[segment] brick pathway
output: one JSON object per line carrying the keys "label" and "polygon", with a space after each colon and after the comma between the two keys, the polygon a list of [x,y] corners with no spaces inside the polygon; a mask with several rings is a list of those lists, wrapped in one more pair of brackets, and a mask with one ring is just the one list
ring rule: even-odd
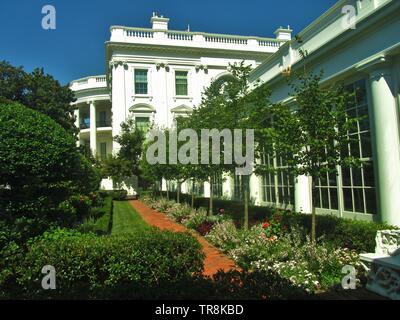
{"label": "brick pathway", "polygon": [[204,266],[204,270],[203,274],[206,276],[211,276],[218,272],[221,269],[226,272],[232,269],[237,269],[233,261],[223,254],[217,249],[211,245],[202,237],[196,233],[187,229],[182,225],[172,221],[165,215],[150,208],[140,201],[138,200],[129,201],[133,207],[149,225],[157,227],[162,230],[169,230],[175,232],[189,232],[194,235],[202,246],[205,254]]}

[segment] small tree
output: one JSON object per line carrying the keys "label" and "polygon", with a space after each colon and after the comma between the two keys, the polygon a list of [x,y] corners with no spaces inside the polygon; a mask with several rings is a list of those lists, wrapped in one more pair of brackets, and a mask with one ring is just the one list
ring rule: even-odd
{"label": "small tree", "polygon": [[[328,172],[337,172],[337,165],[350,166],[359,166],[359,161],[343,152],[347,148],[350,141],[348,133],[358,120],[347,117],[346,108],[353,103],[352,95],[339,86],[325,88],[320,85],[322,73],[317,75],[307,73],[305,68],[304,74],[296,74],[295,81],[290,81],[294,90],[293,95],[295,106],[280,104],[273,105],[269,108],[270,122],[271,126],[264,130],[265,143],[275,156],[281,155],[286,159],[289,169],[295,176],[304,175],[311,177],[312,183],[312,214],[311,237],[314,243],[316,239],[316,186],[319,179]],[[258,165],[259,169],[264,166]]]}
{"label": "small tree", "polygon": [[120,144],[120,148],[117,154],[113,155],[102,161],[103,175],[107,177],[110,177],[117,182],[121,183],[128,178],[141,175],[140,166],[140,162],[143,151],[143,144],[145,140],[145,132],[137,128],[135,125],[134,119],[130,118],[121,124],[121,134],[113,138],[114,140]]}

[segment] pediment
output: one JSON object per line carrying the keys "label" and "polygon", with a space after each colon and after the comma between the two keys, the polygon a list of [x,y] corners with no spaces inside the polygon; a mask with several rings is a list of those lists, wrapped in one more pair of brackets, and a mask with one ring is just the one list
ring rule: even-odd
{"label": "pediment", "polygon": [[137,104],[129,108],[130,112],[154,112],[156,111],[154,107],[148,104],[146,104],[140,103],[142,104]]}
{"label": "pediment", "polygon": [[176,107],[175,106],[172,110],[171,108],[171,112],[176,113],[192,113],[193,111],[194,110],[190,107],[185,105],[181,105]]}

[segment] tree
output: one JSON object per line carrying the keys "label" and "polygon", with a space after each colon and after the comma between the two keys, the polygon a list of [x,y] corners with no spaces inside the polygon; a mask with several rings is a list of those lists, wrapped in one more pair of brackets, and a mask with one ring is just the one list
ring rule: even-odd
{"label": "tree", "polygon": [[64,225],[74,221],[75,217],[66,202],[72,195],[86,195],[98,189],[100,182],[100,177],[93,166],[79,153],[73,136],[67,133],[62,127],[49,117],[17,103],[0,102],[0,219],[19,233],[24,232],[25,236],[34,235],[48,228],[51,224]]}
{"label": "tree", "polygon": [[75,119],[74,112],[75,108],[71,103],[75,101],[74,94],[67,86],[63,86],[50,75],[44,73],[43,69],[36,69],[30,73],[26,73],[22,67],[14,67],[5,61],[0,61],[0,96],[14,102],[18,102],[26,106],[45,114],[54,120],[59,124],[68,132],[74,135],[78,134],[78,130],[75,126]]}
{"label": "tree", "polygon": [[[314,243],[316,239],[316,188],[317,182],[325,172],[337,172],[337,166],[359,166],[359,160],[349,156],[343,152],[351,141],[348,134],[358,119],[348,117],[345,107],[350,107],[353,102],[352,95],[348,93],[340,86],[332,87],[324,87],[320,84],[322,73],[316,75],[308,72],[305,66],[303,73],[297,73],[290,83],[294,89],[292,94],[296,106],[291,106],[287,104],[275,104],[269,108],[269,117],[268,121],[270,125],[263,130],[263,138],[268,150],[272,151],[274,156],[281,156],[285,158],[289,169],[295,176],[304,175],[311,177],[312,183],[312,214],[311,237]],[[259,164],[258,171],[270,170]],[[302,52],[306,60],[307,54]]]}
{"label": "tree", "polygon": [[[230,76],[214,81],[204,92],[202,96],[202,101],[199,107],[195,109],[190,117],[180,122],[185,126],[181,128],[190,128],[196,130],[200,137],[202,128],[211,130],[216,129],[220,132],[228,128],[231,133],[238,129],[254,129],[256,124],[263,115],[265,108],[269,103],[270,91],[264,86],[254,86],[250,84],[249,76],[252,68],[242,62],[230,65],[228,69]],[[191,171],[191,176],[210,181],[210,213],[213,212],[213,183],[216,176],[222,176],[225,172],[234,176],[239,165],[233,158],[231,163],[225,161],[225,157],[229,155],[229,150],[225,150],[225,141],[219,140],[220,159],[224,159],[222,163],[216,164],[212,164],[212,147],[210,143],[209,156],[209,165],[187,166],[187,170]],[[241,178],[243,182],[243,196],[245,208],[244,215],[244,227],[248,228],[249,184],[249,178],[251,173],[248,175],[242,175]],[[255,146],[247,146],[246,139],[243,137],[241,146],[245,148]]]}
{"label": "tree", "polygon": [[140,176],[141,172],[140,167],[140,163],[143,151],[143,146],[145,139],[145,132],[142,130],[136,127],[135,122],[133,118],[129,118],[121,124],[121,133],[113,139],[120,145],[120,148],[116,155],[113,155],[102,161],[103,176],[111,178],[118,183],[120,183],[127,179],[136,176]]}

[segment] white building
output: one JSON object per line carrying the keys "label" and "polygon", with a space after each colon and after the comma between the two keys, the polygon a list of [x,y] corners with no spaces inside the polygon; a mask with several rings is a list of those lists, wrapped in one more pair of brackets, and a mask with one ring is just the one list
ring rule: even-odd
{"label": "white building", "polygon": [[[80,143],[88,145],[97,154],[103,156],[119,149],[111,137],[118,134],[121,123],[129,116],[134,116],[138,125],[144,126],[153,121],[160,125],[171,126],[177,116],[187,113],[200,102],[202,90],[214,80],[227,75],[226,69],[229,63],[244,60],[255,68],[252,73],[252,80],[260,79],[271,87],[274,101],[293,103],[288,97],[289,90],[282,74],[284,70],[296,70],[299,66],[299,44],[291,39],[291,30],[280,28],[276,31],[276,39],[222,35],[168,30],[168,18],[152,16],[152,29],[120,27],[111,27],[111,39],[106,44],[107,76],[91,77],[73,81],[70,88],[76,92],[78,109],[77,122],[81,127]],[[349,111],[361,115],[369,115],[369,119],[359,124],[358,131],[354,133],[360,140],[358,144],[350,146],[349,152],[362,158],[365,164],[361,169],[339,169],[339,176],[331,176],[321,181],[318,213],[400,224],[400,138],[399,117],[400,91],[400,0],[341,0],[299,34],[303,41],[303,48],[308,50],[310,65],[315,71],[324,70],[323,82],[327,85],[340,82],[357,91],[357,108]],[[279,175],[251,178],[251,198],[258,204],[294,207],[297,211],[310,212],[311,204],[311,187],[308,177],[291,178],[284,172],[284,163],[279,163],[278,159],[265,159],[272,165],[283,168]],[[234,197],[237,186],[232,179],[218,188],[220,195]],[[205,184],[204,195],[207,196],[209,187]],[[351,16],[343,15],[347,10]]]}

